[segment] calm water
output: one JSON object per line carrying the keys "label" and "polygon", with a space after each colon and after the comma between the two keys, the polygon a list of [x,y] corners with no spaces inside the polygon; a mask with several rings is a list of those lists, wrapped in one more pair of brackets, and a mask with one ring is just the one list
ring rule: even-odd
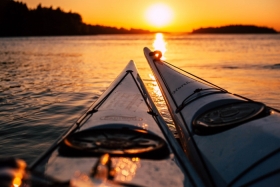
{"label": "calm water", "polygon": [[164,55],[166,61],[208,80],[230,91],[264,103],[280,110],[280,34],[276,35],[163,35],[112,35],[65,37],[38,37],[0,38],[0,156],[14,156],[22,158],[30,163],[43,152],[64,132],[69,128],[72,124],[109,85],[131,59],[135,61],[142,77],[159,109],[172,130],[174,129],[163,100],[156,85],[142,51],[145,46],[153,49],[158,48],[166,51]]}

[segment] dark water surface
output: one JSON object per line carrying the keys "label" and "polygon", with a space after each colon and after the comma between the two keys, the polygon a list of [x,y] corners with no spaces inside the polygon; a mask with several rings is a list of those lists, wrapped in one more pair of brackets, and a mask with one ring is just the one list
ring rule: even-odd
{"label": "dark water surface", "polygon": [[230,91],[267,104],[272,107],[280,109],[280,35],[277,35],[156,35],[109,35],[66,37],[34,37],[0,38],[0,156],[13,156],[22,158],[30,163],[43,152],[82,115],[85,110],[97,99],[131,59],[135,61],[142,77],[159,109],[172,130],[175,129],[169,116],[162,97],[156,84],[143,54],[143,47],[165,50],[164,58],[175,65],[214,83]]}

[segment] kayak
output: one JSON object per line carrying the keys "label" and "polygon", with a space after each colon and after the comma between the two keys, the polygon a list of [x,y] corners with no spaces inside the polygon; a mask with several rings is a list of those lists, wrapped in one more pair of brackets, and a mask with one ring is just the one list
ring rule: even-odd
{"label": "kayak", "polygon": [[269,107],[262,103],[251,100],[245,97],[234,94],[201,78],[162,60],[160,51],[152,52],[149,48],[144,48],[144,53],[166,102],[169,111],[177,129],[183,150],[207,186],[278,186],[280,182],[280,115],[279,110]]}
{"label": "kayak", "polygon": [[[136,67],[133,61],[130,61],[124,69],[108,88],[77,122],[48,150],[33,163],[30,168],[30,172],[34,175],[33,179],[35,185],[36,184],[49,179],[48,183],[58,184],[66,186],[77,186],[81,187],[96,186],[177,186],[203,186],[202,181],[188,159],[184,155],[183,151],[169,130],[165,122],[158,112],[139,75]],[[43,177],[39,175],[38,180],[38,173],[43,173]]]}

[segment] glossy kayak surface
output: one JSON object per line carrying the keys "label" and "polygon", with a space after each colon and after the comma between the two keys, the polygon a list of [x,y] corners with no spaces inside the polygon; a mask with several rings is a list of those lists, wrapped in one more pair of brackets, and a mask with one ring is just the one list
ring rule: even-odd
{"label": "glossy kayak surface", "polygon": [[133,61],[131,61],[109,87],[89,109],[66,134],[61,137],[53,146],[32,165],[31,171],[42,172],[48,176],[62,182],[70,182],[76,186],[170,186],[203,186],[201,180],[186,157],[181,157],[184,153],[168,129],[166,125],[156,109],[138,73]]}
{"label": "glossy kayak surface", "polygon": [[223,89],[198,77],[180,69],[160,59],[160,52],[152,52],[148,48],[144,48],[144,54],[151,68],[160,88],[176,126],[184,150],[186,154],[203,179],[207,186],[278,186],[280,182],[280,115],[278,110],[269,107],[261,103],[230,93]]}

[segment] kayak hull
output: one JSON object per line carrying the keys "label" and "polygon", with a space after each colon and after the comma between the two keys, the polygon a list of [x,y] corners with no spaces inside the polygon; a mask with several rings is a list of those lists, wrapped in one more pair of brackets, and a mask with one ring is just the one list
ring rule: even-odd
{"label": "kayak hull", "polygon": [[[93,185],[96,178],[98,179],[103,176],[101,183],[109,182],[113,186],[124,186],[129,183],[138,186],[203,186],[203,184],[188,160],[177,155],[184,154],[176,141],[168,130],[166,125],[156,109],[140,77],[133,61],[131,61],[111,84],[108,88],[99,98],[77,122],[72,128],[55,143],[53,147],[37,160],[31,167],[32,171],[39,171],[60,181],[72,181],[89,185]],[[100,168],[105,167],[102,163],[105,156],[109,154],[109,160],[105,170],[98,174]],[[84,181],[85,178],[93,180]],[[107,171],[106,176],[102,173]]]}
{"label": "kayak hull", "polygon": [[230,93],[223,89],[189,73],[181,70],[168,63],[156,58],[148,48],[144,48],[144,53],[157,81],[166,102],[171,115],[175,123],[184,151],[207,185],[218,186],[226,186],[261,185],[272,186],[279,182],[280,174],[279,172],[280,164],[277,160],[280,158],[280,117],[279,112],[268,107],[261,103],[255,102],[249,99]]}

